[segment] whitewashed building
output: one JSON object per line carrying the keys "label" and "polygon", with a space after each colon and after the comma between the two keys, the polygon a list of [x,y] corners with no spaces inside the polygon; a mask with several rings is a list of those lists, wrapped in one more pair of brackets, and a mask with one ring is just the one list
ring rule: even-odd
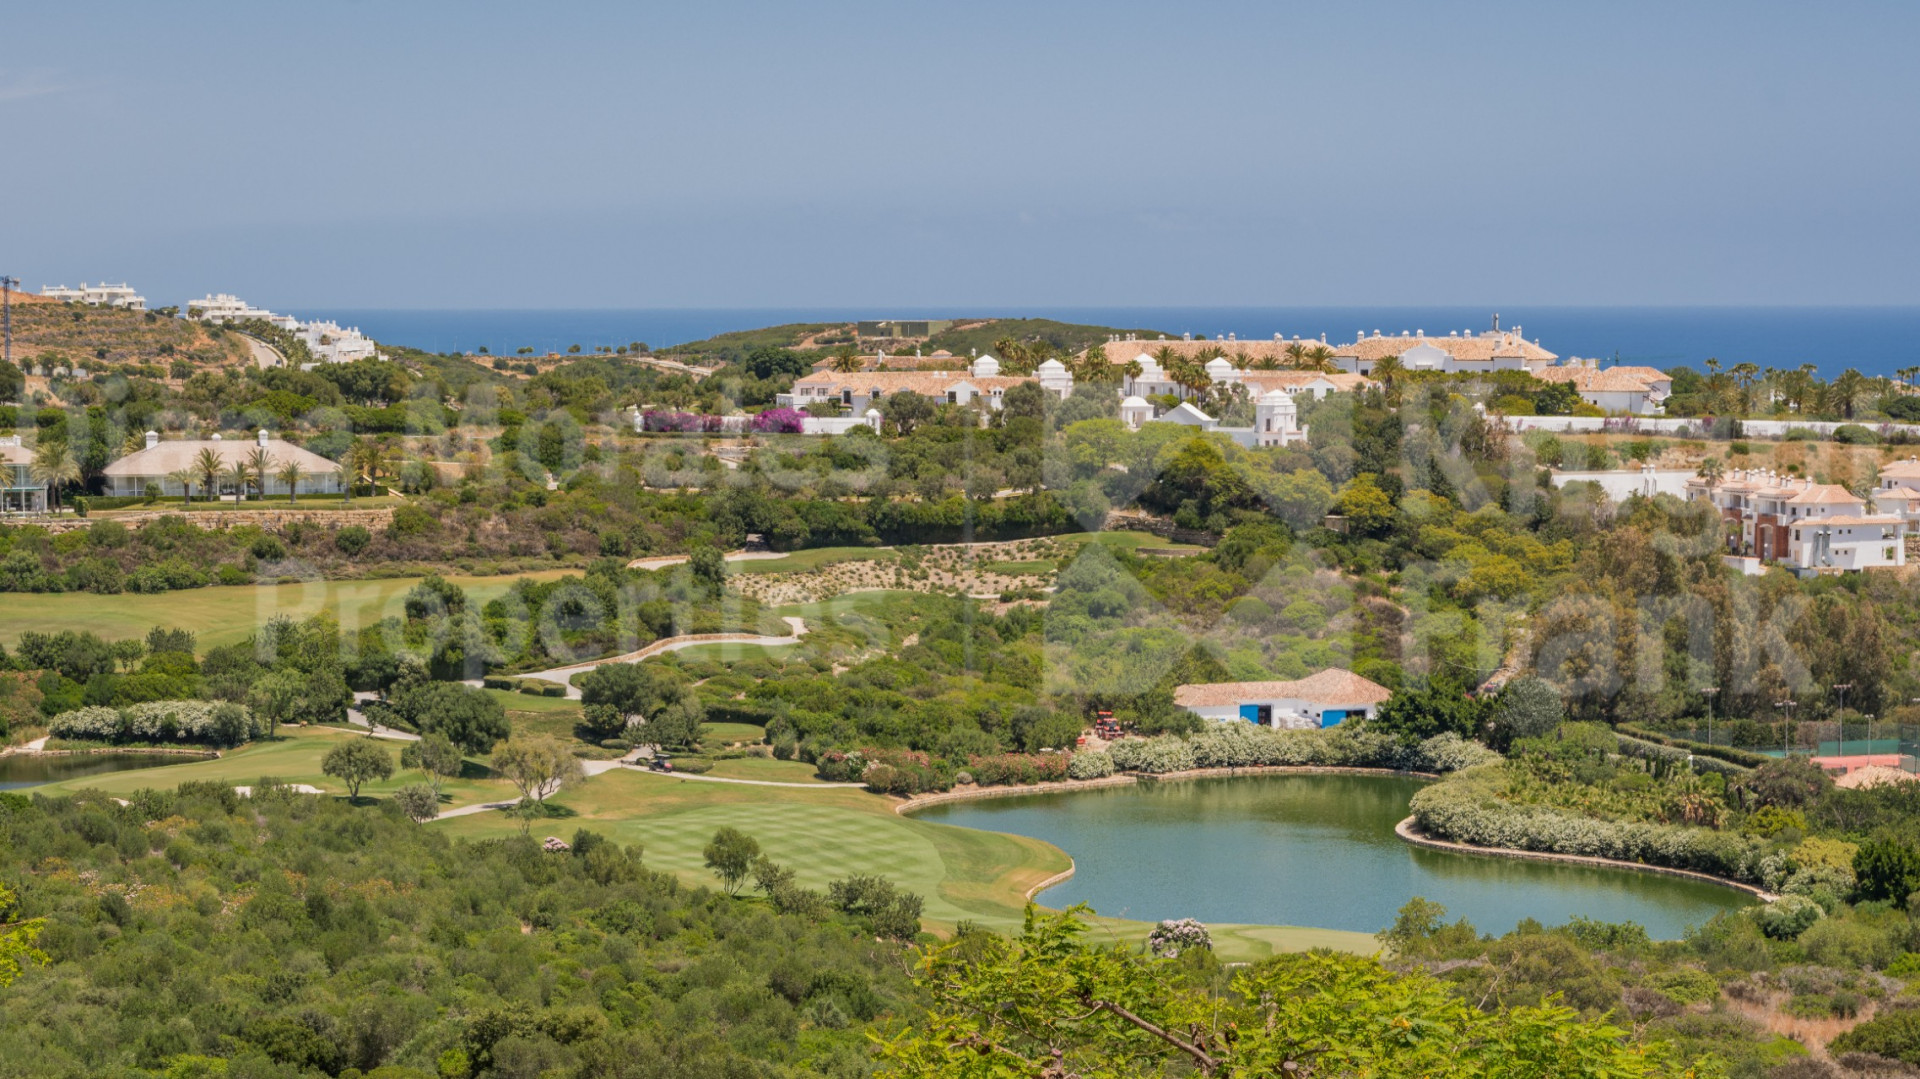
{"label": "whitewashed building", "polygon": [[1387,688],[1345,669],[1328,668],[1301,680],[1189,684],[1174,688],[1174,703],[1206,719],[1217,721],[1240,721],[1283,729],[1308,729],[1336,726],[1348,719],[1371,717],[1392,695]]}
{"label": "whitewashed building", "polygon": [[975,358],[967,371],[895,371],[881,370],[846,372],[816,371],[796,380],[790,392],[776,396],[778,406],[803,409],[815,404],[834,404],[860,417],[892,395],[910,391],[939,403],[967,405],[977,402],[995,410],[1001,409],[1005,393],[1014,386],[1031,382],[1062,398],[1072,393],[1073,376],[1055,360],[1043,363],[1033,376],[1001,376],[999,361],[989,354]]}
{"label": "whitewashed building", "polygon": [[377,346],[356,327],[344,328],[331,321],[314,321],[300,324],[296,332],[316,361],[322,363],[346,363],[377,356]]}
{"label": "whitewashed building", "polygon": [[1870,510],[1866,500],[1839,485],[1823,485],[1771,471],[1736,470],[1715,483],[1698,476],[1687,483],[1688,498],[1710,502],[1719,512],[1726,527],[1728,554],[1783,564],[1803,573],[1838,572],[1904,565],[1908,518],[1904,512],[1881,513]]}
{"label": "whitewashed building", "polygon": [[1625,365],[1600,369],[1597,360],[1574,360],[1564,365],[1547,367],[1533,372],[1535,377],[1546,382],[1570,383],[1582,400],[1607,412],[1637,415],[1659,415],[1672,389],[1672,376],[1655,368]]}
{"label": "whitewashed building", "polygon": [[103,282],[92,286],[85,282],[77,289],[64,286],[47,286],[42,289],[41,295],[59,301],[125,309],[138,312],[146,310],[146,299],[125,283],[116,285]]}
{"label": "whitewashed building", "polygon": [[31,476],[33,451],[25,445],[21,435],[0,437],[0,513],[44,513],[48,507],[48,495],[45,485],[36,483]]}
{"label": "whitewashed building", "polygon": [[[146,431],[144,447],[109,464],[104,471],[108,494],[118,496],[143,496],[149,484],[157,485],[164,496],[178,496],[185,493],[185,485],[172,477],[177,472],[196,469],[201,450],[210,450],[225,470],[248,460],[255,450],[265,450],[269,460],[264,491],[267,496],[287,496],[289,487],[275,474],[288,463],[298,465],[301,471],[297,494],[340,494],[343,480],[339,465],[325,457],[277,438],[262,428],[254,440],[224,440],[217,434],[208,439],[161,440],[157,432]],[[237,487],[228,476],[215,476],[219,496],[236,495]],[[207,496],[201,487],[203,480],[196,474],[192,492],[195,498]]]}

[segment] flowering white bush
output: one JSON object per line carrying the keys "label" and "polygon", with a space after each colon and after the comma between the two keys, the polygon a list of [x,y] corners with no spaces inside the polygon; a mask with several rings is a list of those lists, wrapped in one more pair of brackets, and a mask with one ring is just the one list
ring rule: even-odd
{"label": "flowering white bush", "polygon": [[1163,736],[1149,739],[1123,739],[1113,744],[1109,751],[1115,769],[1152,774],[1159,774],[1190,769],[1196,766],[1193,749],[1187,739],[1177,736]]}
{"label": "flowering white bush", "polygon": [[250,710],[237,704],[215,701],[190,700],[147,702],[121,709],[93,706],[58,714],[49,723],[49,732],[56,738],[113,742],[182,743],[236,745],[260,736],[261,725]]}
{"label": "flowering white bush", "polygon": [[1103,751],[1084,751],[1075,753],[1071,758],[1068,765],[1068,776],[1073,779],[1094,779],[1112,775],[1115,770],[1114,760],[1110,753]]}
{"label": "flowering white bush", "polygon": [[1160,958],[1175,958],[1184,951],[1197,950],[1211,950],[1210,933],[1205,925],[1191,918],[1173,920],[1163,920],[1151,931],[1147,943],[1152,954]]}
{"label": "flowering white bush", "polygon": [[1303,730],[1279,730],[1242,723],[1214,723],[1188,739],[1170,735],[1148,740],[1128,739],[1115,743],[1111,750],[1114,766],[1122,770],[1156,773],[1193,768],[1222,768],[1272,766],[1372,767],[1449,773],[1501,758],[1492,750],[1452,733],[1443,734],[1409,747],[1392,735],[1345,727]]}

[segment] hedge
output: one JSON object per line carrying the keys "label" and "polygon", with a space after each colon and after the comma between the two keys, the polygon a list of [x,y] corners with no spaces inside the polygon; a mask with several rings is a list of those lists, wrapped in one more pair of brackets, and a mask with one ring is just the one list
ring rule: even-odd
{"label": "hedge", "polygon": [[1277,766],[1373,767],[1412,771],[1451,772],[1500,758],[1493,751],[1453,734],[1445,734],[1408,746],[1393,735],[1342,727],[1304,730],[1277,730],[1241,723],[1218,723],[1193,736],[1170,735],[1151,739],[1122,739],[1109,749],[1116,770],[1155,774],[1192,769]]}
{"label": "hedge", "polygon": [[1416,792],[1411,801],[1411,813],[1427,834],[1476,846],[1596,857],[1702,872],[1742,882],[1763,883],[1767,873],[1762,865],[1769,843],[1740,834],[1695,827],[1593,819],[1549,807],[1513,805],[1498,798],[1497,767],[1471,769]]}
{"label": "hedge", "polygon": [[1713,772],[1736,777],[1749,772],[1751,768],[1718,758],[1695,754],[1685,748],[1656,743],[1627,735],[1616,730],[1615,736],[1619,752],[1623,756],[1652,760],[1662,760],[1691,765],[1698,772]]}
{"label": "hedge", "polygon": [[1632,723],[1621,723],[1616,725],[1616,732],[1626,734],[1640,740],[1672,748],[1685,750],[1697,757],[1709,757],[1735,764],[1747,769],[1760,767],[1771,759],[1761,754],[1733,747],[1722,747],[1667,735]]}

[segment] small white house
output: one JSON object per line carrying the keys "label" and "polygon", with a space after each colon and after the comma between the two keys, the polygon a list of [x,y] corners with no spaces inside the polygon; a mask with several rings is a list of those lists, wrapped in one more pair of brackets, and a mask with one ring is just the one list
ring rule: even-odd
{"label": "small white house", "polygon": [[[201,450],[210,450],[225,470],[248,460],[256,450],[265,450],[268,462],[263,493],[268,496],[287,496],[289,489],[276,473],[290,462],[301,469],[296,494],[339,494],[342,489],[341,471],[334,461],[285,441],[273,438],[262,428],[254,441],[225,441],[218,434],[209,439],[162,441],[155,431],[146,432],[144,447],[109,464],[104,471],[108,494],[116,496],[143,496],[149,483],[157,486],[165,497],[185,494],[185,485],[173,477],[177,473],[196,469]],[[223,474],[214,477],[219,496],[238,494],[238,489],[231,477]],[[211,493],[202,490],[203,478],[195,474],[192,493],[197,500]]]}
{"label": "small white house", "polygon": [[1297,681],[1275,681],[1191,684],[1175,687],[1173,703],[1209,720],[1242,721],[1283,729],[1309,729],[1335,726],[1350,718],[1371,717],[1392,694],[1384,687],[1345,669],[1329,668]]}

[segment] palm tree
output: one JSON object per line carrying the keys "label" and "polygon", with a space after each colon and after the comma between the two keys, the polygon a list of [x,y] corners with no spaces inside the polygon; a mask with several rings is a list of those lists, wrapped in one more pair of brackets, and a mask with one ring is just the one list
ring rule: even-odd
{"label": "palm tree", "polygon": [[236,507],[245,500],[251,476],[251,471],[245,460],[237,460],[226,469],[224,478],[234,486]]}
{"label": "palm tree", "polygon": [[264,447],[257,447],[247,454],[243,460],[243,466],[251,475],[253,484],[256,488],[260,497],[265,500],[265,485],[268,472],[274,468],[275,460]]}
{"label": "palm tree", "polygon": [[190,466],[167,473],[166,479],[180,485],[183,491],[185,504],[191,506],[191,488],[197,475]]}
{"label": "palm tree", "polygon": [[1853,418],[1859,404],[1870,392],[1870,380],[1855,369],[1848,368],[1833,380],[1830,386],[1830,391],[1834,405],[1849,419]]}
{"label": "palm tree", "polygon": [[203,493],[211,495],[216,502],[219,496],[217,485],[217,479],[224,467],[218,455],[209,448],[204,448],[194,457],[190,468],[201,478]]}
{"label": "palm tree", "polygon": [[1710,457],[1703,460],[1696,473],[1697,476],[1707,481],[1710,486],[1718,485],[1723,477],[1725,470],[1725,462],[1723,458],[1717,457]]}
{"label": "palm tree", "polygon": [[1306,355],[1313,365],[1310,369],[1324,373],[1333,371],[1335,367],[1333,360],[1333,351],[1324,344],[1311,346]]}
{"label": "palm tree", "polygon": [[54,508],[58,509],[60,504],[59,496],[62,488],[79,480],[83,472],[65,441],[49,441],[37,447],[29,469],[30,475],[34,482],[49,488],[54,500]]}
{"label": "palm tree", "polygon": [[1288,367],[1295,370],[1300,370],[1305,368],[1308,362],[1308,347],[1304,342],[1294,341],[1285,346],[1284,353]]}
{"label": "palm tree", "polygon": [[[281,464],[275,475],[287,488],[290,503],[297,502],[297,485],[303,472],[297,462],[288,461]],[[264,498],[264,488],[262,492]]]}
{"label": "palm tree", "polygon": [[855,347],[851,345],[842,345],[833,354],[831,369],[838,373],[849,373],[858,371],[863,367],[863,363]]}

